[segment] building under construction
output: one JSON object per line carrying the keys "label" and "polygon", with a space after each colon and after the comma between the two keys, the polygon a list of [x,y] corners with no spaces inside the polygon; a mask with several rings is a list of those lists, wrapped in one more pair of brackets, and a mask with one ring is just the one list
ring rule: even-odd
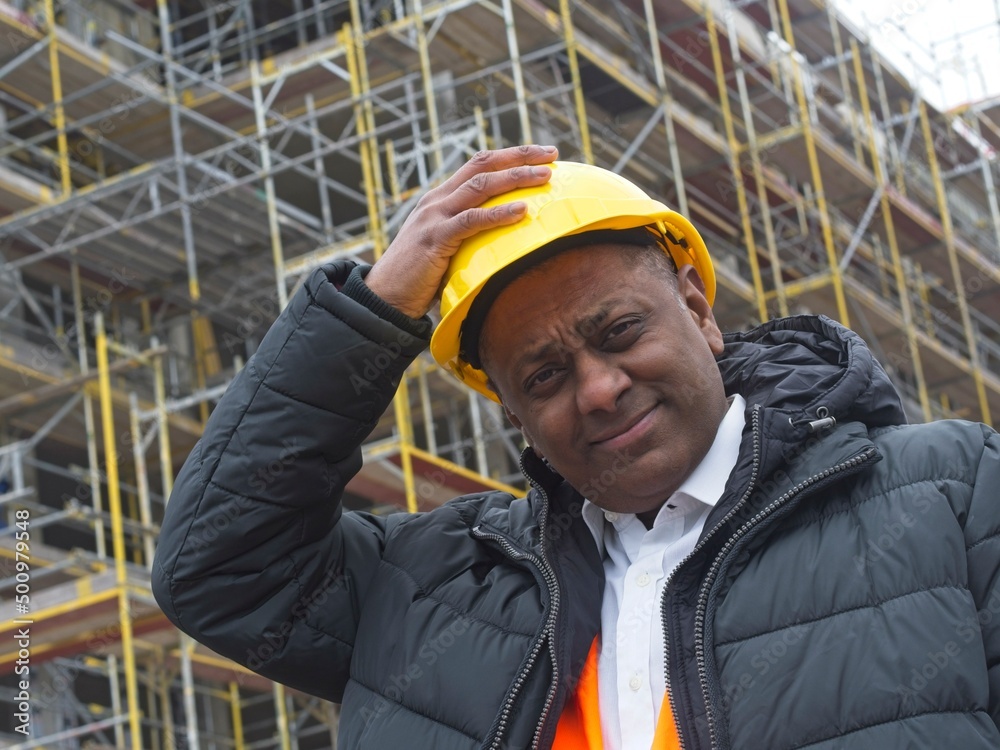
{"label": "building under construction", "polygon": [[[592,162],[621,173],[691,218],[707,240],[720,278],[716,315],[724,329],[743,329],[772,316],[823,312],[848,324],[866,338],[902,393],[912,422],[955,416],[988,422],[1000,410],[1000,98],[944,113],[929,105],[826,0],[227,0],[0,0],[0,740],[17,748],[322,748],[336,746],[337,707],[271,683],[180,635],[160,613],[150,593],[148,570],[172,480],[220,395],[309,270],[335,258],[377,259],[419,197],[479,149],[531,142],[557,144],[564,158]],[[520,438],[493,404],[457,386],[425,356],[412,365],[393,404],[365,446],[365,467],[349,486],[346,505],[381,512],[430,509],[455,495],[485,487],[519,486]],[[31,737],[17,731],[17,620],[31,619]],[[30,561],[17,535],[30,530]]]}

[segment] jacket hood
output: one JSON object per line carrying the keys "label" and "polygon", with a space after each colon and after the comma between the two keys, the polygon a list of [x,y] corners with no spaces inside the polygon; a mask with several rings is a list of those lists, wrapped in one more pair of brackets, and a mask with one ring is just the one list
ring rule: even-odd
{"label": "jacket hood", "polygon": [[774,320],[747,332],[725,334],[725,350],[717,359],[727,394],[741,393],[750,407],[759,403],[778,415],[787,415],[788,420],[774,419],[772,423],[779,429],[784,421],[791,433],[774,436],[787,440],[794,440],[809,432],[808,423],[826,416],[832,416],[840,423],[856,421],[873,428],[906,423],[906,417],[898,394],[881,365],[877,362],[865,343],[856,333],[827,317],[806,315]]}

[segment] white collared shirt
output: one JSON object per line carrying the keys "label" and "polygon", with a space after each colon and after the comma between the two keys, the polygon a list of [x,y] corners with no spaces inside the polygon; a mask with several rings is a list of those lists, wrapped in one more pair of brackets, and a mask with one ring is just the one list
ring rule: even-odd
{"label": "white collared shirt", "polygon": [[666,689],[664,636],[660,614],[660,602],[665,583],[676,566],[693,551],[710,511],[721,497],[736,462],[745,422],[745,400],[737,393],[731,403],[708,453],[687,479],[662,507],[648,531],[636,515],[607,512],[585,499],[582,514],[604,557],[605,585],[601,617],[601,648],[598,658],[598,691],[604,747],[608,750],[651,748]]}

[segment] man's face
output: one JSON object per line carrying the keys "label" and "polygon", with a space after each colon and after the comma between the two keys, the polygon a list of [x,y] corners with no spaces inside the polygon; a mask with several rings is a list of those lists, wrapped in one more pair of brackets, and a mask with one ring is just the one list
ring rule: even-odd
{"label": "man's face", "polygon": [[608,244],[564,252],[512,282],[498,297],[486,316],[481,343],[484,364],[513,424],[521,430],[529,444],[584,496],[607,510],[638,514],[655,512],[696,467],[711,446],[726,409],[726,397],[714,354],[722,352],[722,338],[698,277],[691,266],[682,267],[675,283],[666,269],[651,271],[649,263],[637,262],[637,249]]}

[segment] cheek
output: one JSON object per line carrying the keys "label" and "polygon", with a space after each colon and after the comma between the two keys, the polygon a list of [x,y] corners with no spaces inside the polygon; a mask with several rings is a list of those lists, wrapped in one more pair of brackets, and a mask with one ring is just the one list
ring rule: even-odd
{"label": "cheek", "polygon": [[530,440],[531,444],[543,452],[550,458],[566,453],[571,444],[572,429],[564,409],[545,409],[540,412],[535,412],[529,415],[529,421],[522,426],[522,433]]}

